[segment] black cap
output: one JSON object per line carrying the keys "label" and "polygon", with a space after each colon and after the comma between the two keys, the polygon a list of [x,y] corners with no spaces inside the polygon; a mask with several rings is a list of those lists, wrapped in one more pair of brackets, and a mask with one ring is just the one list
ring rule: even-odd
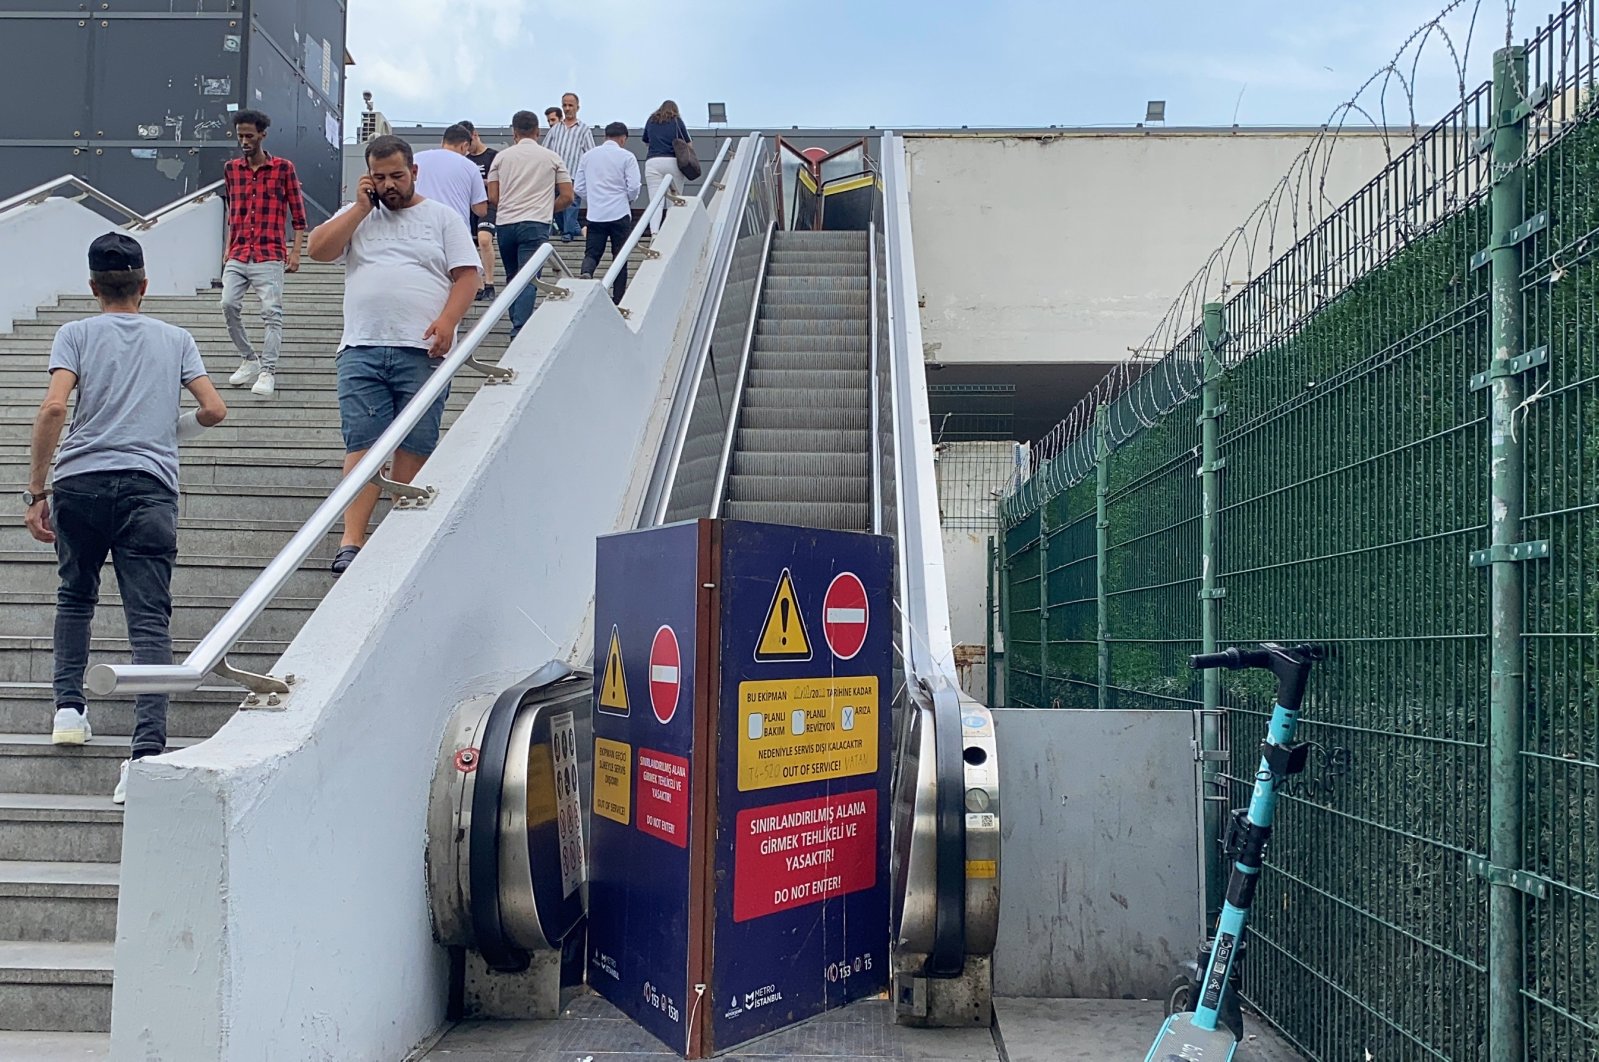
{"label": "black cap", "polygon": [[628,128],[626,124],[622,122],[610,122],[604,129],[604,134],[607,138],[624,137],[628,136]]}
{"label": "black cap", "polygon": [[90,272],[118,272],[144,268],[144,257],[141,244],[125,234],[113,232],[98,237],[91,243],[88,254],[88,261]]}

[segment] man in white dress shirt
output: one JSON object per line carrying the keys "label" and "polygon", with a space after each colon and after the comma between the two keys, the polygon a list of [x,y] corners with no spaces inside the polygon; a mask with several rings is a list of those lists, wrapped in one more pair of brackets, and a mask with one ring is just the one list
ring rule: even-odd
{"label": "man in white dress shirt", "polygon": [[[609,241],[612,257],[620,254],[633,224],[632,205],[640,190],[641,180],[638,159],[625,147],[628,137],[628,128],[623,122],[611,122],[605,129],[605,142],[582,156],[574,180],[576,194],[587,203],[587,230],[585,250],[580,276],[591,280]],[[613,301],[620,303],[629,278],[625,258],[612,288]]]}

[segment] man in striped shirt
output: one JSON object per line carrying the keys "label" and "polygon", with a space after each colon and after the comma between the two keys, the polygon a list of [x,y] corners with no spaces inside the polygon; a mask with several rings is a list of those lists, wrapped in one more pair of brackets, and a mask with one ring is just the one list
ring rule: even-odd
{"label": "man in striped shirt", "polygon": [[[597,145],[592,129],[578,121],[579,98],[575,92],[566,92],[562,98],[563,120],[552,125],[544,137],[543,146],[561,157],[569,174],[575,174],[583,155]],[[584,204],[575,197],[572,204],[556,216],[554,228],[565,242],[573,242],[580,233],[579,208]]]}

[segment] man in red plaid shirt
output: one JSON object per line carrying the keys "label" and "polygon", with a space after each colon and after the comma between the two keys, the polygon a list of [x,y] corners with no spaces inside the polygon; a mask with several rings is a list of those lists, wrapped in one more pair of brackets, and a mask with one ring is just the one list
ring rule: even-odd
{"label": "man in red plaid shirt", "polygon": [[[259,111],[241,110],[234,114],[235,134],[242,154],[225,165],[225,190],[227,209],[222,305],[231,338],[241,356],[241,364],[227,381],[234,387],[250,385],[253,394],[270,399],[275,393],[275,378],[282,337],[282,301],[285,273],[298,271],[302,245],[309,232],[300,184],[292,162],[270,155],[263,146],[270,119]],[[260,300],[265,332],[264,346],[259,358],[242,326],[243,294],[252,288]],[[286,246],[285,231],[291,221],[294,231],[293,241]]]}

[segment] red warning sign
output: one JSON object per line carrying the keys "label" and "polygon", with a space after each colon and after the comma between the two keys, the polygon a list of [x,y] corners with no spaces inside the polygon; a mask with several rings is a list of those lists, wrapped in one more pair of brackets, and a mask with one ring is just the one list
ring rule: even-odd
{"label": "red warning sign", "polygon": [[685,849],[688,843],[689,799],[689,761],[685,758],[641,747],[638,753],[636,820],[639,830]]}
{"label": "red warning sign", "polygon": [[854,573],[846,571],[838,574],[831,582],[824,596],[823,611],[823,626],[826,639],[834,655],[841,660],[849,660],[856,656],[864,644],[869,627],[869,615],[866,591],[862,582]]}
{"label": "red warning sign", "polygon": [[674,716],[679,699],[681,666],[679,643],[673,629],[666,624],[657,629],[651,648],[649,663],[649,689],[654,714],[661,724],[669,723]]}
{"label": "red warning sign", "polygon": [[834,897],[872,888],[876,882],[877,844],[877,791],[869,789],[739,811],[736,823],[733,921],[746,921]]}

